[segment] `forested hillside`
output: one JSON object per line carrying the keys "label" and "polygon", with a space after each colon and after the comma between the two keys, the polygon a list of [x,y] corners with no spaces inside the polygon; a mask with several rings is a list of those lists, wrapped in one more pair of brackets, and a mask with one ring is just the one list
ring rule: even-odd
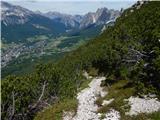
{"label": "forested hillside", "polygon": [[141,4],[139,2],[132,7],[124,11],[122,15],[116,21],[115,25],[107,28],[101,35],[90,41],[86,44],[80,47],[75,51],[67,55],[62,59],[56,63],[49,63],[45,65],[38,65],[34,73],[22,77],[10,76],[6,77],[2,82],[2,119],[11,119],[15,120],[24,119],[28,120],[33,118],[35,114],[38,111],[49,105],[47,104],[53,104],[58,101],[59,102],[68,99],[72,100],[77,92],[78,88],[80,88],[85,81],[85,79],[82,75],[84,70],[93,75],[102,74],[106,76],[105,82],[111,81],[128,80],[132,85],[136,87],[136,94],[140,94],[153,93],[159,95],[160,91],[160,23],[160,6],[159,2],[146,2],[143,4]]}

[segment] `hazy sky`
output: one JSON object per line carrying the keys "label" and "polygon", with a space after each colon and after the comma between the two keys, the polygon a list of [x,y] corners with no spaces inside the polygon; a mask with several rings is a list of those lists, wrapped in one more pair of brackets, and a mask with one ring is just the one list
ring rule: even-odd
{"label": "hazy sky", "polygon": [[134,4],[136,0],[2,0],[11,3],[15,5],[19,5],[23,7],[27,8],[31,10],[36,11],[38,10],[42,12],[55,11],[63,13],[72,14],[84,14],[88,12],[94,12],[99,8],[106,7],[110,9],[114,9],[119,10],[122,8],[126,8],[129,7]]}

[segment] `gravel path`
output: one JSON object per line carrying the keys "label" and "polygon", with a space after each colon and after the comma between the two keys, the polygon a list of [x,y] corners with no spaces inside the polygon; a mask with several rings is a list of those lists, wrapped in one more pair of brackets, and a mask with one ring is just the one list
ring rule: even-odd
{"label": "gravel path", "polygon": [[120,113],[119,112],[114,110],[115,109],[111,109],[110,112],[106,113],[105,118],[102,120],[120,120]]}
{"label": "gravel path", "polygon": [[[69,111],[69,114],[64,113],[66,114],[63,116],[63,120],[100,120],[101,114],[97,114],[98,107],[95,103],[95,102],[99,96],[104,97],[107,93],[108,92],[104,92],[102,87],[100,85],[102,80],[105,80],[105,77],[100,77],[98,78],[94,78],[90,83],[88,88],[86,88],[79,93],[78,94],[77,98],[78,100],[78,104],[79,104],[77,109],[77,113],[74,117]],[[106,113],[106,118],[103,120],[119,120],[120,117],[119,112],[115,111],[116,110],[111,110],[107,115]],[[110,119],[111,117],[112,115],[112,119]]]}

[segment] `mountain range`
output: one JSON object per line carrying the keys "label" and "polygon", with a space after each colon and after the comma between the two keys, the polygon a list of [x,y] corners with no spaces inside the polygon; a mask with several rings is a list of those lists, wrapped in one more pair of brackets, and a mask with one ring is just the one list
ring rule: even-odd
{"label": "mountain range", "polygon": [[48,12],[43,14],[42,12],[41,15],[43,15],[51,19],[56,21],[60,21],[61,23],[65,24],[65,26],[72,29],[75,28],[85,28],[89,26],[94,24],[95,25],[106,24],[106,22],[110,21],[108,20],[113,20],[117,18],[120,14],[121,13],[117,10],[110,9],[112,10],[110,10],[104,7],[105,8],[100,8],[95,12],[90,12],[84,15],[72,15],[64,14],[57,12]]}
{"label": "mountain range", "polygon": [[113,20],[115,20],[120,14],[121,13],[117,10],[110,10],[106,8],[101,8],[99,9],[95,12],[90,12],[84,15],[70,15],[57,12],[50,12],[44,13],[38,12],[34,12],[20,6],[12,5],[6,2],[1,2],[2,16],[1,20],[2,26],[2,41],[7,43],[8,42],[23,42],[26,38],[37,35],[50,34],[51,34],[55,37],[60,35],[69,31],[69,32],[75,30],[80,30],[90,27],[88,26],[92,26],[94,27],[100,25],[105,25],[108,21]]}

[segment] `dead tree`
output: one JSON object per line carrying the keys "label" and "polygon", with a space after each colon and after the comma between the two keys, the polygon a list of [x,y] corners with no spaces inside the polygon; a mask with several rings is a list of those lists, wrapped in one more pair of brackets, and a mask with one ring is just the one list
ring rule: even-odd
{"label": "dead tree", "polygon": [[46,81],[44,81],[42,88],[42,92],[38,100],[38,102],[41,101],[42,98],[44,94],[46,86]]}
{"label": "dead tree", "polygon": [[37,101],[34,105],[30,106],[30,111],[31,111],[35,110],[37,106],[38,106],[42,99],[44,95],[45,90],[47,83],[47,81],[45,80],[42,86],[42,91]]}

